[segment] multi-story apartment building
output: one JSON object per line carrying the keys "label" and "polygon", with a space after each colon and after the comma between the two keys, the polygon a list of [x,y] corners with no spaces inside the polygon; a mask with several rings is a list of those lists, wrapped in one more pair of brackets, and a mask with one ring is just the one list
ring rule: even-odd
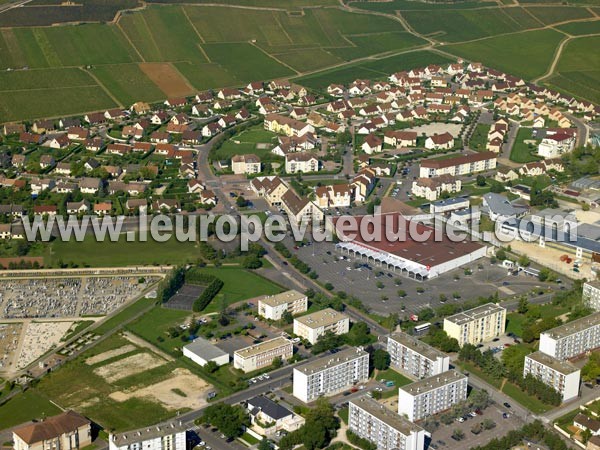
{"label": "multi-story apartment building", "polygon": [[173,422],[169,424],[142,428],[138,430],[134,430],[115,434],[111,433],[109,436],[109,450],[186,450],[187,441],[186,440],[186,426],[180,422]]}
{"label": "multi-story apartment building", "polygon": [[315,172],[319,171],[320,164],[318,159],[310,153],[300,152],[295,153],[286,154],[285,159],[285,167],[286,173],[290,174],[299,173],[299,172],[304,173]]}
{"label": "multi-story apartment building", "polygon": [[311,344],[315,344],[319,338],[329,331],[337,335],[346,334],[349,330],[349,317],[341,312],[336,311],[331,308],[326,309],[310,314],[303,316],[294,319],[294,323],[293,330],[294,334],[309,341]]}
{"label": "multi-story apartment building", "polygon": [[583,300],[585,304],[596,311],[600,311],[600,280],[596,280],[584,283],[582,295]]}
{"label": "multi-story apartment building", "polygon": [[282,293],[261,298],[258,302],[258,314],[267,319],[276,320],[280,320],[285,312],[288,311],[293,315],[308,311],[308,298],[306,295],[295,290],[290,290]]}
{"label": "multi-story apartment building", "polygon": [[352,432],[376,445],[378,450],[423,450],[425,446],[425,430],[381,404],[366,395],[358,399],[354,399],[349,402],[348,427]]}
{"label": "multi-story apartment building", "polygon": [[594,349],[600,347],[600,311],[587,316],[564,324],[540,334],[540,341],[539,350],[544,353],[560,360],[568,359]]}
{"label": "multi-story apartment building", "polygon": [[285,361],[293,356],[293,345],[291,341],[282,337],[278,337],[273,339],[238,350],[234,352],[234,367],[242,370],[247,373],[265,367],[270,366],[275,358],[280,358]]}
{"label": "multi-story apartment building", "polygon": [[415,421],[451,408],[455,404],[467,399],[467,377],[455,370],[449,370],[440,374],[403,386],[399,388],[398,407],[398,413],[402,415],[406,415],[410,421]]}
{"label": "multi-story apartment building", "polygon": [[349,388],[356,383],[368,380],[369,368],[369,354],[360,347],[342,350],[334,354],[327,355],[294,368],[293,375],[293,396],[305,402],[310,402],[321,396],[325,396],[335,394]]}
{"label": "multi-story apartment building", "polygon": [[473,173],[496,169],[497,160],[497,154],[493,152],[481,152],[473,154],[445,159],[432,159],[421,162],[420,167],[420,177],[428,178],[437,177],[446,174],[454,176],[468,175]]}
{"label": "multi-story apartment building", "polygon": [[231,160],[231,167],[234,174],[256,174],[261,172],[261,160],[257,155],[253,154],[245,154],[241,155],[234,155]]}
{"label": "multi-story apartment building", "polygon": [[264,125],[265,129],[273,132],[290,136],[302,136],[308,133],[314,133],[315,129],[313,126],[307,123],[277,114],[272,113],[265,116]]}
{"label": "multi-story apartment building", "polygon": [[410,376],[418,379],[425,378],[442,373],[449,369],[449,356],[412,336],[402,332],[390,334],[387,341],[387,350],[390,355],[392,368],[397,369]]}
{"label": "multi-story apartment building", "polygon": [[538,351],[525,356],[523,376],[530,374],[556,390],[562,395],[563,401],[567,401],[578,396],[580,380],[580,370],[569,362],[560,360],[539,351]]}
{"label": "multi-story apartment building", "polygon": [[506,309],[493,303],[489,303],[451,316],[444,319],[443,330],[452,338],[456,338],[460,346],[468,343],[476,345],[483,342],[489,341],[504,334],[505,330],[506,314]]}

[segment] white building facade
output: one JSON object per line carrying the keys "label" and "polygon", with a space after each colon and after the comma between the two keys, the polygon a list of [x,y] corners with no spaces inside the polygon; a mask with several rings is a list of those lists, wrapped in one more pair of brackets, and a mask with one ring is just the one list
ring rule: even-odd
{"label": "white building facade", "polygon": [[541,352],[538,351],[525,356],[523,376],[530,374],[546,384],[552,387],[561,394],[563,401],[567,401],[577,397],[579,393],[580,375],[580,370],[568,362],[559,360]]}
{"label": "white building facade", "polygon": [[328,331],[338,335],[348,333],[350,321],[348,316],[331,308],[326,309],[310,314],[303,316],[294,319],[293,331],[295,335],[305,339],[312,344],[316,343],[318,339]]}
{"label": "white building facade", "polygon": [[280,320],[285,312],[288,311],[293,315],[308,311],[308,299],[306,295],[295,290],[291,290],[282,293],[270,296],[266,296],[258,300],[258,314],[266,319],[275,320]]}
{"label": "white building facade", "polygon": [[544,353],[560,360],[568,359],[587,352],[596,348],[600,347],[600,311],[587,316],[564,324],[542,333],[541,332],[540,339],[539,350]]}
{"label": "white building facade", "polygon": [[275,358],[280,358],[284,361],[292,357],[293,353],[293,345],[291,341],[282,337],[278,337],[273,339],[244,348],[234,352],[234,368],[240,369],[247,373],[259,369],[270,366],[273,362]]}
{"label": "white building facade", "polygon": [[426,378],[449,370],[449,356],[425,343],[403,332],[394,333],[388,337],[387,346],[387,350],[390,355],[391,361],[391,367],[417,379]]}

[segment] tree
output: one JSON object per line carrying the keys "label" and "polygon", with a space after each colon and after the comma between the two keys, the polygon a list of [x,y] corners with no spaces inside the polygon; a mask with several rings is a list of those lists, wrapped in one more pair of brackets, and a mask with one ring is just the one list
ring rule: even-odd
{"label": "tree", "polygon": [[241,208],[246,207],[248,203],[248,201],[241,195],[236,198],[236,205]]}
{"label": "tree", "polygon": [[469,397],[469,400],[473,408],[482,410],[488,407],[491,403],[491,399],[488,392],[483,389],[473,389]]}
{"label": "tree", "polygon": [[401,298],[406,297],[407,295],[406,291],[401,289],[400,288],[397,292],[397,296]]}
{"label": "tree", "polygon": [[253,270],[262,267],[262,262],[260,258],[258,256],[254,255],[250,255],[246,257],[245,257],[243,261],[242,260],[242,265],[244,268]]}
{"label": "tree", "polygon": [[486,184],[486,180],[485,176],[481,175],[478,175],[476,179],[476,182],[477,186],[485,186]]}
{"label": "tree", "polygon": [[581,376],[584,381],[593,381],[600,377],[600,353],[592,353],[590,356],[589,361],[585,364],[581,370]]}
{"label": "tree", "polygon": [[452,434],[452,436],[455,440],[459,441],[463,439],[465,436],[463,431],[459,429],[455,429]]}
{"label": "tree", "polygon": [[263,438],[259,444],[258,449],[259,450],[272,450],[272,448],[273,448],[271,443],[267,438]]}
{"label": "tree", "polygon": [[496,426],[496,423],[492,420],[488,418],[487,418],[483,420],[482,424],[483,428],[487,430],[492,429]]}
{"label": "tree", "polygon": [[520,256],[520,257],[518,260],[518,264],[523,267],[526,267],[530,265],[530,260],[527,255],[524,254]]}
{"label": "tree", "polygon": [[210,373],[214,373],[219,367],[215,361],[209,361],[204,365],[204,369]]}
{"label": "tree", "polygon": [[389,353],[382,349],[377,349],[373,354],[373,367],[378,370],[385,370],[389,367],[391,359]]}
{"label": "tree", "polygon": [[279,368],[282,367],[283,363],[282,359],[280,356],[273,359],[271,366],[274,370]]}
{"label": "tree", "polygon": [[290,311],[286,310],[282,315],[282,319],[281,319],[285,324],[289,324],[293,323],[293,316]]}
{"label": "tree", "polygon": [[368,344],[371,341],[370,330],[365,322],[355,322],[352,326],[349,331],[346,335],[346,340],[350,345],[357,346]]}
{"label": "tree", "polygon": [[519,300],[518,306],[518,310],[517,310],[519,314],[526,314],[529,308],[529,305],[526,297],[522,296]]}
{"label": "tree", "polygon": [[218,403],[207,406],[204,411],[201,421],[205,423],[209,423],[218,428],[220,432],[229,438],[234,438],[240,436],[243,432],[243,427],[250,426],[250,419],[245,409],[238,405],[233,406],[223,403]]}

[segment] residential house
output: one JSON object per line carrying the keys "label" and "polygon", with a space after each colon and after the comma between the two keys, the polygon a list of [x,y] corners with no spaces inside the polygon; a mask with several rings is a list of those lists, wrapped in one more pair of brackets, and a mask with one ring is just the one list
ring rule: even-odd
{"label": "residential house", "polygon": [[285,155],[285,167],[286,173],[291,174],[302,172],[302,173],[317,172],[320,167],[320,163],[318,159],[313,155],[309,153],[301,152],[289,154]]}

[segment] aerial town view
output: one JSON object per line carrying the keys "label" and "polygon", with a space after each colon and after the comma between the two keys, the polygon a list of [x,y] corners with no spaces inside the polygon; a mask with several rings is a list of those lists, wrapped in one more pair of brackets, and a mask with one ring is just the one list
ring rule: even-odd
{"label": "aerial town view", "polygon": [[600,0],[0,0],[0,450],[517,450],[600,450]]}

